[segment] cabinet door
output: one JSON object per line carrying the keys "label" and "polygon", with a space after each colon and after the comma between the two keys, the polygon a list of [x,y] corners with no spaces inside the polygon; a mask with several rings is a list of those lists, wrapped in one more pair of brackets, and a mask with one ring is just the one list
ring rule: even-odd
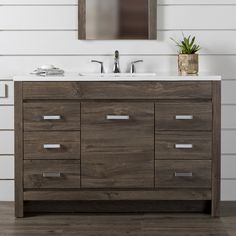
{"label": "cabinet door", "polygon": [[84,102],[81,107],[81,143],[82,147],[81,160],[81,179],[82,187],[87,188],[154,188],[154,104],[150,103],[120,102],[116,103],[110,102]]}

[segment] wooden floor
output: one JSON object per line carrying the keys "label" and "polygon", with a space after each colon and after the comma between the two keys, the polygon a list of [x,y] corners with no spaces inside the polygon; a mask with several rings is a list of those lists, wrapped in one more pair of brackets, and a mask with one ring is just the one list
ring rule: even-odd
{"label": "wooden floor", "polygon": [[66,236],[72,235],[81,236],[164,236],[236,236],[236,215],[230,206],[228,210],[223,209],[223,216],[220,218],[211,218],[210,216],[202,214],[119,214],[78,214],[74,215],[70,214],[50,214],[32,215],[22,219],[15,219],[14,212],[13,203],[0,203],[0,235],[3,236],[14,235],[21,236],[33,236],[42,235],[49,236],[53,235]]}

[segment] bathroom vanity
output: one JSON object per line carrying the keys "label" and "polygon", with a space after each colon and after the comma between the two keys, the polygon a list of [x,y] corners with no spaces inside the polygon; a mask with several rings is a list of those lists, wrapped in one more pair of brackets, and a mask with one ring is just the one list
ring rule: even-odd
{"label": "bathroom vanity", "polygon": [[14,78],[15,82],[15,211],[16,217],[23,217],[25,212],[52,211],[80,211],[76,203],[85,202],[106,202],[125,202],[126,206],[133,205],[126,203],[147,201],[154,202],[153,207],[162,210],[196,211],[209,209],[212,216],[219,216],[220,188],[220,167],[221,85],[220,76],[149,76],[111,78],[107,77],[79,76],[51,77],[19,76]]}

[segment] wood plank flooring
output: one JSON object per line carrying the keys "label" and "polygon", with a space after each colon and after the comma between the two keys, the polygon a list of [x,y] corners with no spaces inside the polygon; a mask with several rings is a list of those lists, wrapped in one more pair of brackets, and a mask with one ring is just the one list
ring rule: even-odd
{"label": "wood plank flooring", "polygon": [[2,203],[0,205],[0,236],[33,236],[42,235],[49,236],[53,235],[62,236],[129,236],[236,236],[236,211],[229,204],[225,207],[223,209],[221,218],[212,218],[208,215],[204,214],[123,214],[54,214],[45,214],[31,215],[22,219],[15,219],[14,214],[14,208],[13,203]]}

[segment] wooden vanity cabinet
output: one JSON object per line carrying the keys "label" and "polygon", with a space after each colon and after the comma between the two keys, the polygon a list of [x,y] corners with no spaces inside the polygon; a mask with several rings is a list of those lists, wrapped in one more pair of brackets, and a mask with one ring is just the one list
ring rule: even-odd
{"label": "wooden vanity cabinet", "polygon": [[58,205],[55,211],[62,209],[60,204],[73,211],[73,207],[76,201],[158,201],[163,211],[162,201],[171,201],[177,204],[176,209],[181,206],[177,201],[209,205],[213,216],[219,216],[220,188],[220,81],[192,81],[170,82],[161,81],[157,82],[15,82],[15,177],[15,208],[16,217],[23,217],[25,212],[39,211],[42,207],[52,211],[50,202]]}

